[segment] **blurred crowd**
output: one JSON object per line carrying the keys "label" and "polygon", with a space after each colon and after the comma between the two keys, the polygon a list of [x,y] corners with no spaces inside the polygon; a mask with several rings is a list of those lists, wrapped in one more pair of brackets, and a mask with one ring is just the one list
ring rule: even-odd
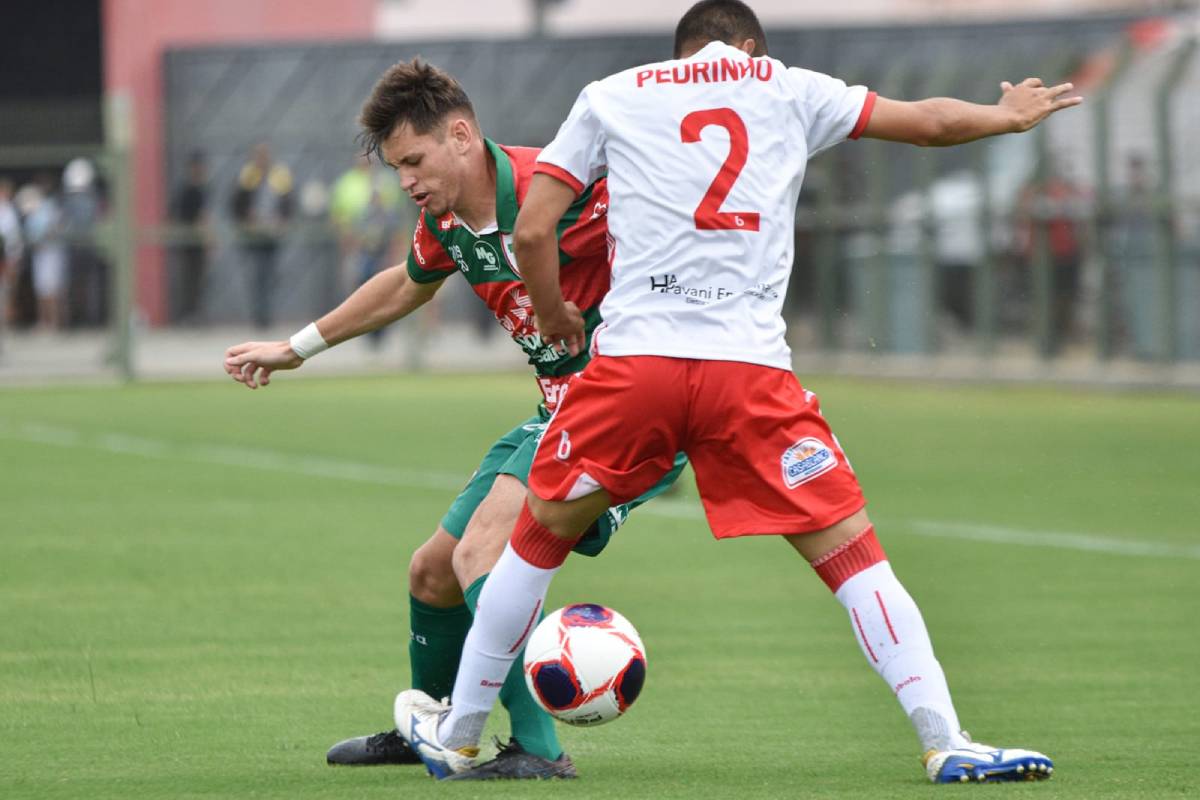
{"label": "blurred crowd", "polygon": [[[817,261],[827,257],[834,265],[834,307],[852,311],[849,343],[866,328],[873,294],[883,286],[890,333],[882,332],[884,347],[901,352],[951,349],[981,333],[979,313],[990,303],[992,335],[1033,339],[1043,356],[1055,356],[1073,345],[1092,347],[1102,305],[1116,350],[1151,358],[1161,346],[1157,320],[1163,302],[1157,268],[1161,253],[1161,206],[1146,158],[1130,153],[1115,178],[1119,188],[1107,209],[1099,209],[1094,193],[1057,160],[1002,198],[986,197],[980,175],[972,170],[950,171],[888,203],[883,227],[838,227],[832,250],[820,247],[830,225],[816,196],[822,192],[820,179],[809,182],[802,198],[790,312],[804,318],[818,307]],[[245,319],[261,330],[296,319],[277,319],[281,299],[302,273],[314,314],[331,307],[380,270],[404,260],[416,213],[392,171],[363,157],[348,158],[345,170],[326,183],[312,178],[298,185],[293,170],[262,143],[251,148],[221,184],[213,181],[207,154],[193,151],[169,197],[169,224],[159,241],[165,244],[169,324],[191,326]],[[0,174],[0,319],[4,326],[46,331],[103,326],[107,322],[110,264],[100,236],[110,211],[105,182],[91,163],[81,158],[69,162],[59,175],[42,171],[19,183]],[[491,335],[495,323],[481,303],[465,302],[462,311],[482,338]],[[880,253],[887,265],[882,284],[872,282],[870,261]],[[931,275],[935,286],[920,290],[922,275]],[[285,247],[291,254],[286,273],[280,266]]]}
{"label": "blurred crowd", "polygon": [[175,189],[171,202],[171,220],[178,226],[172,256],[175,287],[170,319],[184,325],[206,323],[206,296],[217,237],[214,219],[222,212],[230,224],[233,257],[239,262],[237,271],[244,279],[250,320],[259,329],[269,328],[275,320],[273,297],[279,290],[280,250],[291,239],[299,239],[311,254],[310,262],[319,270],[332,272],[333,297],[321,298],[327,302],[344,297],[380,270],[404,258],[415,211],[404,200],[396,174],[361,157],[328,185],[314,179],[298,187],[289,165],[273,157],[269,144],[259,143],[236,172],[236,180],[222,197],[221,188],[211,186],[206,154],[197,151],[189,156],[185,178]]}
{"label": "blurred crowd", "polygon": [[105,191],[93,163],[80,157],[69,162],[60,175],[43,171],[18,186],[14,179],[0,174],[0,322],[7,327],[34,327],[46,331],[104,325],[107,312],[108,264],[98,245],[96,232],[106,213]]}

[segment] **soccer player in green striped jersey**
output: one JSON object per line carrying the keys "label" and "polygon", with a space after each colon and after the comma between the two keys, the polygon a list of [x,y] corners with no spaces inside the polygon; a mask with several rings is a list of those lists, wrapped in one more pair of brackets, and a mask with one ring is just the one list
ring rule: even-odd
{"label": "soccer player in green striped jersey", "polygon": [[[586,349],[573,357],[563,347],[543,342],[534,325],[530,304],[512,248],[512,232],[519,207],[532,179],[538,149],[499,145],[482,136],[468,97],[453,76],[416,60],[393,65],[378,81],[359,118],[363,147],[398,171],[402,186],[421,210],[407,263],[380,272],[333,310],[286,341],[241,343],[226,350],[225,369],[233,379],[251,388],[268,385],[273,370],[294,369],[323,349],[388,325],[427,303],[450,276],[460,272],[532,364],[543,397],[534,414],[497,439],[443,518],[435,533],[414,552],[409,570],[411,635],[409,653],[414,685],[436,698],[450,694],[472,613],[487,575],[503,550],[524,501],[528,471],[545,423],[589,357]],[[584,189],[557,228],[564,297],[581,311],[588,339],[601,323],[598,307],[609,286],[610,255],[607,231],[607,189],[603,179]],[[574,777],[574,766],[559,745],[551,719],[529,697],[519,658],[499,694],[512,720],[512,741],[492,760],[461,776],[480,779]],[[337,743],[327,758],[334,764],[420,763],[394,730]],[[681,454],[674,469],[658,485],[631,503],[608,509],[575,549],[595,556],[632,509],[668,488],[685,465]]]}

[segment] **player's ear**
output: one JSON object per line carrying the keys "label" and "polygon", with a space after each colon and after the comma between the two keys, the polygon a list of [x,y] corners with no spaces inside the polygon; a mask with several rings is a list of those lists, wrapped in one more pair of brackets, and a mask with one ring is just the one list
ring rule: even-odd
{"label": "player's ear", "polygon": [[475,136],[475,132],[473,127],[467,119],[462,117],[458,117],[451,120],[449,133],[454,143],[456,150],[461,154],[466,152],[470,147]]}
{"label": "player's ear", "polygon": [[736,47],[750,56],[754,56],[758,45],[754,38],[747,38]]}

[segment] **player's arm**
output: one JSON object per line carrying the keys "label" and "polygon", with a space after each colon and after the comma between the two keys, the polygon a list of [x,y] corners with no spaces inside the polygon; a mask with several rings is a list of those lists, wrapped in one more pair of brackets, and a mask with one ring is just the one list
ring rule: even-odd
{"label": "player's arm", "polygon": [[[325,348],[378,329],[406,316],[430,300],[444,281],[420,282],[412,279],[404,264],[381,271],[361,286],[338,306],[289,340],[269,342],[247,342],[230,347],[226,352],[224,364],[226,372],[235,380],[252,389],[269,384],[271,372],[278,369],[295,369],[302,365],[306,357]],[[315,344],[318,349],[309,350]]]}
{"label": "player's arm", "polygon": [[912,102],[898,101],[878,96],[862,136],[925,146],[947,146],[960,144],[995,135],[1028,131],[1056,111],[1081,104],[1083,98],[1071,95],[1074,87],[1070,82],[1047,88],[1039,78],[1029,78],[1014,86],[1006,81],[1001,84],[1002,95],[995,105],[976,104],[950,98],[931,98]]}
{"label": "player's arm", "polygon": [[558,222],[576,199],[577,189],[559,178],[542,173],[534,175],[524,202],[518,214],[514,231],[514,249],[534,310],[538,330],[545,341],[553,343],[562,342],[572,356],[577,355],[585,344],[584,322],[579,309],[572,303],[564,301],[559,280],[559,249],[557,235]]}

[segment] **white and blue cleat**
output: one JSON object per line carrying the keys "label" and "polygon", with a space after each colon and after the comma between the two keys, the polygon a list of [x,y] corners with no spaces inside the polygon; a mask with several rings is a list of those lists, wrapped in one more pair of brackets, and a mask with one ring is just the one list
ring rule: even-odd
{"label": "white and blue cleat", "polygon": [[420,690],[406,690],[397,695],[394,705],[394,717],[397,731],[421,760],[430,775],[439,780],[472,769],[479,752],[478,747],[449,748],[441,745],[438,734],[438,727],[442,717],[451,710],[447,703],[439,702]]}
{"label": "white and blue cleat", "polygon": [[941,751],[931,750],[923,757],[929,779],[935,783],[949,783],[1030,781],[1047,779],[1054,773],[1053,761],[1044,754],[1034,751],[1010,748],[995,748],[988,745],[969,742],[959,747]]}

